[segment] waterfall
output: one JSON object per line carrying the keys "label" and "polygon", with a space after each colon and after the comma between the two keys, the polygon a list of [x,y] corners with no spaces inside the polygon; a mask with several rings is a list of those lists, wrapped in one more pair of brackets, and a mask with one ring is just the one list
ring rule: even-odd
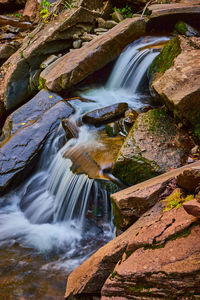
{"label": "waterfall", "polygon": [[[75,147],[83,150],[85,145],[92,148],[100,146],[96,140],[96,128],[83,125],[80,128],[79,136],[66,142],[65,133],[61,126],[49,138],[44,148],[35,172],[30,178],[15,190],[0,198],[0,247],[17,243],[24,247],[33,248],[41,252],[52,252],[61,253],[63,261],[75,260],[75,265],[71,264],[73,268],[101,245],[114,237],[114,229],[112,223],[112,215],[108,192],[98,181],[90,178],[84,174],[77,174],[72,172],[72,161],[65,157],[66,151]],[[141,101],[146,97],[142,94],[147,77],[147,71],[153,59],[159,53],[157,49],[143,47],[166,40],[168,38],[158,37],[145,37],[128,46],[118,59],[106,85],[100,88],[89,89],[87,92],[81,93],[82,97],[95,100],[87,103],[76,100],[71,102],[76,112],[72,117],[74,122],[80,119],[83,114],[94,109],[125,101],[134,109],[139,109],[145,104]]]}

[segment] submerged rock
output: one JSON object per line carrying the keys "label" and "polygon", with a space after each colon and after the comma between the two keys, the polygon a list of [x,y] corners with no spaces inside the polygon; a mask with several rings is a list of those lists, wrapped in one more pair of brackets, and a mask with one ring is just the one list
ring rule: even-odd
{"label": "submerged rock", "polygon": [[22,181],[22,180],[27,173],[30,173],[32,166],[45,143],[48,137],[59,124],[62,118],[70,117],[68,116],[74,111],[70,106],[62,101],[59,101],[54,105],[41,114],[34,122],[31,122],[17,131],[11,136],[9,140],[2,145],[0,149],[0,193],[5,192],[11,184],[15,185]]}
{"label": "submerged rock", "polygon": [[97,109],[84,115],[83,118],[82,117],[84,123],[88,124],[97,125],[101,125],[116,119],[122,117],[125,113],[125,112],[128,108],[128,104],[126,103],[117,103],[103,108]]}
{"label": "submerged rock", "polygon": [[142,114],[140,114],[128,135],[117,157],[113,170],[113,174],[123,182],[130,185],[146,180],[159,174],[166,172],[170,169],[179,167],[183,164],[185,156],[189,150],[193,145],[187,133],[178,129],[173,119],[161,109],[155,109]]}
{"label": "submerged rock", "polygon": [[154,61],[150,68],[150,71],[153,77],[152,88],[155,93],[164,104],[177,116],[182,120],[182,122],[188,123],[188,122],[194,126],[195,134],[200,138],[200,129],[199,124],[200,118],[199,114],[200,108],[200,90],[199,86],[200,76],[200,43],[199,39],[194,37],[188,38],[182,36],[178,36],[170,41],[163,49],[159,55]]}

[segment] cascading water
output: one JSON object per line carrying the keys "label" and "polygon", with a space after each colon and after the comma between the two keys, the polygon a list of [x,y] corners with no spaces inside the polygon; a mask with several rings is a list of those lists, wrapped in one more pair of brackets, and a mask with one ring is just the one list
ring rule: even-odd
{"label": "cascading water", "polygon": [[[112,221],[111,207],[107,191],[101,187],[98,181],[89,178],[84,174],[73,174],[71,160],[64,157],[68,152],[77,149],[84,149],[85,145],[94,149],[102,146],[96,140],[97,129],[83,125],[80,129],[79,136],[64,143],[65,137],[64,131],[60,126],[54,134],[48,140],[44,148],[35,173],[24,183],[18,188],[0,199],[1,206],[0,211],[0,251],[6,247],[25,249],[33,249],[30,254],[39,253],[45,255],[39,265],[40,270],[65,268],[68,273],[98,248],[115,236]],[[126,49],[118,59],[107,83],[104,87],[92,89],[80,94],[82,97],[94,100],[93,102],[82,102],[78,100],[70,101],[76,112],[72,118],[75,123],[86,112],[118,102],[126,101],[133,109],[140,110],[144,105],[145,93],[148,67],[159,52],[153,48],[143,48],[149,45],[169,40],[162,37],[146,37],[135,42]]]}

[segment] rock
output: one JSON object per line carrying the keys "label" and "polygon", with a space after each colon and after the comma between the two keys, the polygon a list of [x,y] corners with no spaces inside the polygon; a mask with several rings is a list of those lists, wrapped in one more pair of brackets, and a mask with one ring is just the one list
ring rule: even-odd
{"label": "rock", "polygon": [[9,140],[2,145],[0,149],[0,193],[4,193],[9,189],[11,185],[17,185],[29,173],[34,164],[39,153],[48,137],[59,124],[62,118],[67,118],[73,111],[71,107],[67,104],[62,101],[60,101],[47,110],[36,119],[35,122],[31,123],[27,126],[23,127],[12,135]]}
{"label": "rock", "polygon": [[108,31],[108,29],[102,28],[98,28],[94,29],[95,34],[96,33],[101,32],[103,32],[103,33]]}
{"label": "rock", "polygon": [[23,17],[29,21],[31,22],[38,23],[40,19],[40,8],[39,1],[35,0],[27,0],[24,11],[23,12]]}
{"label": "rock", "polygon": [[79,134],[79,128],[77,126],[72,120],[68,119],[64,119],[63,121],[62,119],[62,125],[67,135],[68,140],[69,139],[74,138],[78,138]]}
{"label": "rock", "polygon": [[119,131],[119,129],[117,123],[114,122],[112,123],[107,124],[105,128],[106,132],[108,135],[108,136],[113,137],[117,135]]}
{"label": "rock", "polygon": [[5,26],[10,25],[15,27],[20,28],[24,30],[28,30],[32,28],[32,24],[29,22],[20,21],[20,20],[15,17],[11,16],[0,15],[0,26]]}
{"label": "rock", "polygon": [[187,202],[183,204],[183,206],[186,212],[191,215],[195,217],[200,218],[200,203],[195,199],[192,200]]}
{"label": "rock", "polygon": [[193,28],[193,27],[182,21],[179,21],[179,22],[175,24],[175,29],[177,33],[190,37],[191,36],[199,36],[199,32]]}
{"label": "rock", "polygon": [[[97,133],[96,137],[96,141],[91,144],[89,141],[86,143],[84,142],[80,144],[68,148],[65,153],[64,157],[71,159],[73,164],[72,169],[73,172],[79,174],[87,174],[89,178],[96,179],[101,179],[110,180],[110,175],[106,173],[104,174],[103,170],[106,168],[107,169],[112,165],[116,155],[118,152],[123,142],[123,137],[109,138],[104,131],[104,130]],[[113,175],[112,177],[111,181],[113,179]]]}
{"label": "rock", "polygon": [[22,106],[16,110],[11,114],[9,116],[6,120],[3,130],[4,137],[7,139],[17,131],[23,127],[26,127],[34,123],[44,112],[48,110],[57,103],[63,99],[55,93],[49,92],[45,90],[41,90],[38,94],[27,103]]}
{"label": "rock", "polygon": [[96,35],[95,34],[91,34],[85,33],[80,37],[83,42],[89,42],[92,41],[95,37],[96,39]]}
{"label": "rock", "polygon": [[[171,40],[163,49],[157,59],[156,58],[150,68],[150,71],[154,78],[152,84],[153,91],[159,96],[160,100],[166,104],[171,111],[185,123],[189,123],[193,125],[195,130],[195,134],[199,137],[200,136],[199,123],[199,116],[198,112],[200,108],[200,90],[199,92],[200,66],[199,62],[200,54],[200,49],[199,51],[200,44],[199,39],[194,37],[190,38],[184,38],[182,35]],[[170,58],[168,55],[170,51]],[[166,59],[167,56],[170,59]]]}
{"label": "rock", "polygon": [[117,24],[118,23],[113,20],[107,20],[104,25],[104,28],[109,29],[111,29],[117,25]]}
{"label": "rock", "polygon": [[84,115],[82,119],[84,123],[98,126],[99,125],[104,124],[118,118],[122,117],[127,109],[128,109],[128,104],[126,103],[120,103],[112,105],[103,108],[97,109]]}
{"label": "rock", "polygon": [[[0,70],[3,80],[0,81],[0,101],[4,101],[6,109],[9,110],[13,109],[30,97],[33,93],[37,92],[37,88],[32,89],[32,74],[36,72],[40,68],[40,64],[51,54],[60,53],[61,49],[67,51],[72,45],[73,35],[78,32],[84,33],[84,29],[80,27],[80,26],[85,24],[94,28],[97,14],[82,7],[78,8],[79,9],[73,8],[62,13],[54,20],[46,24],[40,24],[36,29],[26,36],[20,49],[6,61]],[[45,83],[41,80],[36,86],[36,88],[39,84],[40,87]],[[0,19],[0,25],[1,23],[1,17]]]}
{"label": "rock", "polygon": [[114,222],[117,228],[123,231],[125,230],[137,220],[149,209],[158,202],[160,196],[163,192],[169,181],[165,179],[164,182],[161,178],[161,180],[154,184],[142,184],[134,186],[129,189],[126,189],[116,193],[111,196],[111,199],[113,203]]}
{"label": "rock", "polygon": [[0,61],[1,63],[7,60],[10,56],[14,54],[20,46],[20,43],[12,42],[8,43],[0,44]]}
{"label": "rock", "polygon": [[[128,274],[132,275],[128,278],[128,282],[134,281],[131,286],[141,287],[140,279],[146,287],[146,281],[141,280],[148,278],[153,280],[152,286],[161,284],[165,286],[164,282],[154,280],[153,273],[151,278],[148,275],[155,266],[161,267],[162,257],[159,253],[159,256],[153,255],[146,259],[145,264],[141,263],[142,259],[132,259],[134,255],[144,254],[149,251],[153,253],[166,247],[165,256],[162,258],[167,260],[169,256],[173,256],[175,261],[178,263],[178,259],[183,255],[181,241],[187,246],[187,250],[192,254],[199,251],[200,244],[195,242],[195,236],[199,241],[199,226],[195,222],[195,218],[187,214],[182,207],[167,212],[162,215],[163,210],[162,203],[157,203],[154,207],[147,212],[125,232],[100,249],[79,267],[72,272],[68,278],[65,297],[70,300],[73,299],[92,299],[92,295],[100,296],[101,287],[102,289],[102,298],[108,296],[118,299],[127,299],[130,293],[136,297],[138,294],[133,294],[134,289],[127,289],[126,283]],[[121,270],[120,268],[121,264],[126,266],[130,273],[123,274],[123,278],[117,276]],[[177,244],[176,250],[180,246],[180,250],[173,252],[169,251],[171,241]],[[144,269],[144,276],[140,278],[140,272],[135,268],[131,268],[135,265]],[[176,273],[174,272],[168,285],[167,292],[171,290],[171,285]],[[185,233],[186,238],[190,236],[191,243],[189,248],[189,242],[185,242],[183,237]],[[199,269],[199,264],[192,264],[187,264],[188,269],[190,266]],[[151,259],[157,260],[157,264],[151,265]],[[118,259],[118,263],[113,272],[113,266],[115,264]],[[164,274],[158,271],[157,277]],[[187,277],[184,272],[183,281]],[[103,287],[102,286],[106,278],[108,278]],[[195,293],[200,288],[198,284]],[[116,282],[117,290],[113,287]],[[149,267],[145,269],[147,262]],[[139,278],[135,283],[135,277]],[[189,234],[192,227],[191,236]],[[132,263],[128,265],[128,260]],[[189,288],[190,293],[193,290]],[[126,270],[124,266],[122,270]],[[196,284],[192,283],[192,287]],[[143,296],[143,294],[138,295]]]}
{"label": "rock", "polygon": [[77,40],[73,42],[73,45],[74,49],[77,49],[81,47],[82,45],[82,40]]}
{"label": "rock", "polygon": [[186,154],[193,145],[187,133],[178,129],[173,119],[163,111],[159,109],[153,109],[146,113],[140,114],[128,135],[117,157],[113,170],[113,174],[123,182],[130,185],[146,180],[159,174],[167,171],[172,168],[177,168],[181,166]]}
{"label": "rock", "polygon": [[46,60],[41,63],[40,67],[41,69],[45,69],[47,67],[52,63],[58,59],[58,56],[54,55],[50,55],[52,56],[49,56]]}
{"label": "rock", "polygon": [[109,299],[150,299],[173,299],[175,297],[179,299],[187,297],[192,299],[194,294],[199,294],[200,290],[199,282],[200,266],[198,262],[200,255],[200,227],[199,222],[195,224],[195,219],[185,213],[183,207],[164,214],[161,218],[156,221],[154,220],[149,228],[145,226],[140,229],[137,236],[132,235],[132,241],[130,241],[125,253],[105,283],[101,291],[102,300]]}
{"label": "rock", "polygon": [[133,41],[145,33],[145,23],[144,19],[140,18],[129,19],[119,24],[112,29],[108,32],[99,37],[94,39],[88,46],[88,44],[81,48],[81,49],[71,53],[66,54],[55,63],[50,66],[41,73],[41,79],[50,90],[57,91],[65,90],[70,87],[76,84],[93,72],[101,68],[114,59],[119,55],[126,45]]}
{"label": "rock", "polygon": [[177,176],[177,185],[187,191],[194,193],[196,189],[200,187],[200,170],[198,167],[196,168],[186,170],[182,173]]}
{"label": "rock", "polygon": [[190,152],[192,154],[196,154],[199,150],[199,146],[197,145],[193,147]]}
{"label": "rock", "polygon": [[113,20],[114,21],[118,23],[124,20],[124,18],[117,10],[113,12],[115,13],[112,14],[112,18]]}

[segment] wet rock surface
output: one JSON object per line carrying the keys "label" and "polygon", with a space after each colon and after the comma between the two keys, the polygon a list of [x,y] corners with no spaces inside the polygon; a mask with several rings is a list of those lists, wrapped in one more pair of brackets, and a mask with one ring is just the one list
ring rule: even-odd
{"label": "wet rock surface", "polygon": [[39,153],[48,137],[59,124],[62,118],[70,117],[68,116],[74,111],[70,106],[62,101],[60,101],[46,111],[36,119],[33,123],[26,127],[24,127],[15,132],[7,142],[1,146],[0,151],[0,193],[4,192],[10,184],[17,184],[20,176],[20,180],[22,180],[22,174],[24,170],[25,173],[30,172],[31,168],[31,164]]}
{"label": "wet rock surface", "polygon": [[113,174],[125,183],[131,185],[165,172],[172,168],[180,167],[184,161],[184,156],[193,145],[187,133],[178,129],[173,119],[165,112],[159,109],[155,109],[142,114],[140,114],[128,135],[123,146],[118,155],[113,170]]}
{"label": "wet rock surface", "polygon": [[95,110],[84,115],[82,119],[83,119],[83,122],[87,124],[98,125],[104,124],[111,121],[121,117],[124,116],[125,112],[128,108],[128,104],[126,103],[118,103],[120,104],[116,104],[99,109]]}
{"label": "wet rock surface", "polygon": [[41,90],[38,94],[27,103],[22,106],[16,110],[7,118],[4,126],[2,132],[3,130],[4,137],[7,139],[17,131],[23,127],[26,127],[34,123],[43,113],[49,109],[54,105],[57,103],[62,100],[62,98],[56,94],[45,90]]}

